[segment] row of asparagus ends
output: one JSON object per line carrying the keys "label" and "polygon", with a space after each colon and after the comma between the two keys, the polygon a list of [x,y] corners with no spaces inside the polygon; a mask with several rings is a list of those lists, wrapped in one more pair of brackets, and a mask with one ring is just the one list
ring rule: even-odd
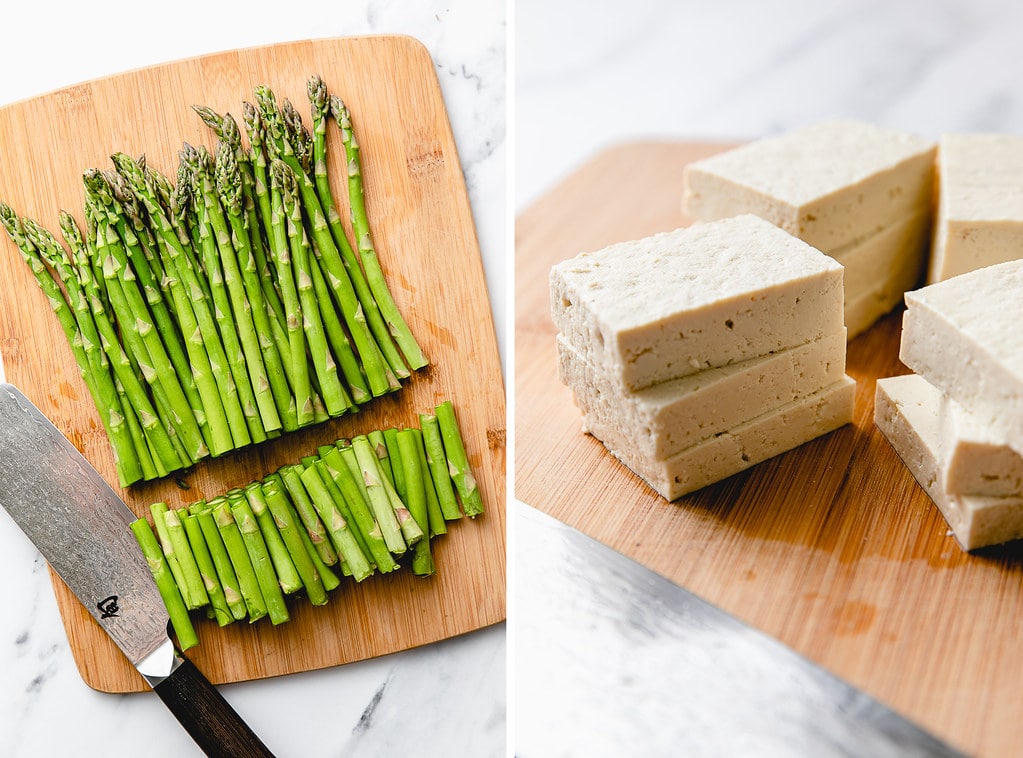
{"label": "row of asparagus ends", "polygon": [[[401,386],[401,381],[429,363],[391,296],[376,252],[365,207],[360,150],[348,108],[317,75],[308,79],[309,127],[289,100],[279,101],[268,86],[254,87],[254,103],[242,103],[245,138],[235,118],[198,105],[193,108],[216,135],[216,149],[184,144],[173,181],[144,160],[121,153],[112,156],[113,169],[84,171],[84,226],[66,210],[59,213],[62,242],[43,226],[0,202],[0,221],[22,254],[56,314],[110,439],[121,486],[165,476],[197,462],[340,415]],[[348,239],[327,175],[328,126],[339,133],[354,243]]]}
{"label": "row of asparagus ends", "polygon": [[152,521],[142,516],[130,526],[145,556],[168,611],[180,647],[185,650],[199,643],[190,612],[199,610],[222,626],[248,618],[250,623],[268,616],[274,626],[289,620],[287,596],[302,593],[313,606],[327,604],[329,592],[340,585],[344,576],[360,582],[377,572],[388,573],[408,564],[415,575],[426,576],[436,572],[430,538],[447,532],[447,521],[483,514],[483,499],[470,467],[451,401],[445,401],[432,412],[419,414],[420,427],[379,430],[320,447],[316,453],[223,495],[172,510],[164,501],[150,506]]}

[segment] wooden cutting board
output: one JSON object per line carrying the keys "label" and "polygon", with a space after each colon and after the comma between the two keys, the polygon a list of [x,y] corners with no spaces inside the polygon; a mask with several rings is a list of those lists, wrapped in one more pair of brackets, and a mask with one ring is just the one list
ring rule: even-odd
{"label": "wooden cutting board", "polygon": [[846,372],[857,380],[855,423],[671,504],[663,500],[580,430],[581,417],[556,375],[555,331],[549,316],[547,281],[550,266],[579,252],[688,224],[680,209],[683,165],[723,149],[724,145],[644,142],[624,145],[604,151],[520,215],[516,228],[515,497],[564,521],[772,635],[962,749],[982,755],[1019,755],[1023,749],[1023,659],[1018,620],[1023,617],[1023,550],[1019,544],[962,553],[933,505],[872,422],[875,379],[908,371],[898,360],[901,313],[896,311],[849,345]]}
{"label": "wooden cutting board", "polygon": [[[437,576],[421,580],[404,571],[336,589],[328,606],[315,608],[302,599],[291,602],[292,620],[280,626],[235,624],[223,630],[204,619],[197,624],[201,644],[188,655],[214,683],[252,679],[335,665],[421,645],[502,621],[505,616],[505,411],[503,381],[482,263],[459,159],[429,51],[412,38],[395,36],[317,40],[228,52],[153,67],[63,89],[0,109],[0,141],[6,157],[0,164],[0,199],[56,232],[59,209],[68,209],[83,223],[80,176],[87,167],[110,168],[108,156],[118,149],[133,155],[146,154],[149,163],[173,177],[182,141],[213,146],[213,136],[189,107],[200,103],[237,116],[256,84],[265,84],[307,114],[306,80],[315,72],[349,104],[362,147],[368,210],[381,260],[394,297],[432,363],[411,378],[400,392],[373,402],[358,413],[213,461],[200,462],[184,479],[187,491],[170,480],[136,486],[122,493],[133,512],[145,514],[151,501],[166,500],[173,508],[242,485],[314,451],[319,444],[379,428],[418,424],[418,414],[449,398],[454,404],[488,511],[482,518],[453,522],[448,534],[436,541]],[[0,248],[0,351],[8,380],[23,390],[118,490],[110,448],[59,326],[13,243],[3,233]],[[84,680],[95,689],[119,692],[145,690],[145,684],[58,578],[54,587],[71,647]],[[332,126],[329,133],[332,184],[344,218],[348,216],[339,133]]]}

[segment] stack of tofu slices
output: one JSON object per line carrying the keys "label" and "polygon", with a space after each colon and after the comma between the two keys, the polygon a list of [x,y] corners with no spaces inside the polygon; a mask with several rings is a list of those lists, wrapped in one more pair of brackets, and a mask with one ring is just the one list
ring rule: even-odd
{"label": "stack of tofu slices", "polygon": [[692,219],[708,221],[744,213],[756,214],[827,254],[845,266],[845,322],[850,340],[901,303],[903,293],[918,284],[925,264],[931,220],[936,144],[920,137],[855,121],[832,120],[779,136],[761,139],[686,166],[683,208]]}
{"label": "stack of tofu slices", "polygon": [[845,375],[843,267],[818,250],[757,216],[745,214],[584,253],[554,266],[550,278],[552,317],[558,331],[559,374],[583,414],[584,429],[603,442],[609,451],[666,499],[673,500],[846,424],[852,420],[855,383]]}
{"label": "stack of tofu slices", "polygon": [[938,207],[927,286],[907,294],[899,358],[916,373],[877,380],[874,420],[925,491],[936,504],[963,549],[970,550],[1023,537],[1023,297],[1023,244],[1023,138],[1010,135],[948,135],[941,139],[938,157]]}

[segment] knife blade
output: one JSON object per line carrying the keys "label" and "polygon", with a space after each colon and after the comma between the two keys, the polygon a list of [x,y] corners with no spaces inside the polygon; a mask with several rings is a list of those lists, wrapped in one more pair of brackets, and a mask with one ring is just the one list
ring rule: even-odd
{"label": "knife blade", "polygon": [[137,517],[69,440],[13,385],[0,383],[0,503],[101,627],[108,634],[204,752],[212,756],[272,756],[272,754],[201,672],[177,650],[168,634],[169,617],[145,559],[128,526]]}
{"label": "knife blade", "polygon": [[789,648],[651,570],[573,528],[521,502],[515,502],[513,519],[514,629],[516,656],[516,755],[525,758],[542,755],[612,756],[616,755],[757,756],[868,756],[875,758],[918,756],[962,756],[960,752]]}

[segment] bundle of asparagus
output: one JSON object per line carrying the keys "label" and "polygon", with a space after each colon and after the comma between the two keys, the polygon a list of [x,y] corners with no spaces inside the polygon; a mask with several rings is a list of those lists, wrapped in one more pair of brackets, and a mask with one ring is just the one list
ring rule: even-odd
{"label": "bundle of asparagus", "polygon": [[[346,105],[315,75],[308,82],[312,131],[287,99],[279,104],[268,86],[255,87],[255,104],[242,104],[248,144],[234,118],[197,105],[194,109],[219,138],[215,151],[186,144],[180,152],[175,182],[140,160],[118,152],[112,158],[114,170],[88,169],[83,176],[85,232],[71,213],[60,212],[60,228],[66,247],[49,231],[0,202],[0,221],[23,255],[54,310],[108,434],[122,486],[167,475],[199,461],[342,414],[401,386],[401,381],[428,362],[390,295],[373,243],[365,207],[359,146]],[[327,126],[336,121],[344,148],[349,206],[356,243],[349,244],[327,177]]]}
{"label": "bundle of asparagus", "polygon": [[426,576],[435,573],[430,538],[447,533],[446,521],[483,514],[483,501],[468,463],[462,436],[450,400],[421,415],[419,428],[377,430],[325,446],[299,463],[285,465],[270,475],[220,496],[174,510],[162,502],[151,505],[152,523],[141,517],[131,526],[156,580],[183,650],[198,643],[189,612],[202,609],[221,626],[247,618],[251,623],[267,616],[275,626],[290,619],[285,596],[302,592],[313,605],[327,604],[329,593],[348,575],[359,583],[376,572],[389,573],[407,562],[415,575]]}

